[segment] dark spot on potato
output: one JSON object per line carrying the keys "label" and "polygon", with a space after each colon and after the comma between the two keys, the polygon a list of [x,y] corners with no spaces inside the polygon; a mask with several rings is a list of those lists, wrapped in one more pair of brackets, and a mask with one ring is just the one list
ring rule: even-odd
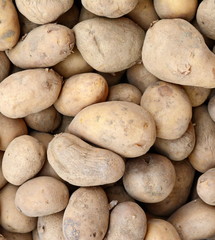
{"label": "dark spot on potato", "polygon": [[146,128],[148,127],[148,123],[144,123],[143,127]]}
{"label": "dark spot on potato", "polygon": [[142,147],[142,144],[136,143],[135,145],[139,147]]}
{"label": "dark spot on potato", "polygon": [[1,39],[4,39],[12,37],[15,33],[13,30],[11,30],[7,31],[7,32],[2,34],[1,37]]}
{"label": "dark spot on potato", "polygon": [[96,232],[94,232],[93,235],[93,237],[96,237]]}
{"label": "dark spot on potato", "polygon": [[171,96],[173,92],[173,90],[168,86],[162,86],[158,88],[158,90],[159,94],[163,97],[164,96]]}

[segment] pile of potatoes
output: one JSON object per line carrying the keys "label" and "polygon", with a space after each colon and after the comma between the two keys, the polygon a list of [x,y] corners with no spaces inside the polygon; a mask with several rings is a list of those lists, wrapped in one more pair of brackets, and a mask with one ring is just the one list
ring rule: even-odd
{"label": "pile of potatoes", "polygon": [[0,0],[0,240],[215,240],[215,54],[215,1],[211,0],[109,0]]}

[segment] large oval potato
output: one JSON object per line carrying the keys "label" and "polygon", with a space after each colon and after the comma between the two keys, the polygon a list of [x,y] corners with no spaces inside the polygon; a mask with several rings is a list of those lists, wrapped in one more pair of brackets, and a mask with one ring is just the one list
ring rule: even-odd
{"label": "large oval potato", "polygon": [[109,101],[111,102],[98,103],[87,107],[79,112],[72,121],[68,127],[68,131],[73,134],[89,141],[102,147],[113,151],[125,157],[136,157],[142,155],[148,151],[155,141],[156,135],[155,123],[151,115],[144,109],[138,105],[133,103],[121,101]]}
{"label": "large oval potato", "polygon": [[10,118],[21,118],[33,113],[41,111],[51,106],[57,99],[61,89],[62,84],[62,80],[60,76],[52,70],[46,69],[32,69],[28,70],[25,70],[12,74],[3,80],[0,84],[0,93],[1,97],[0,106],[0,112],[4,115]]}
{"label": "large oval potato", "polygon": [[0,82],[9,75],[10,67],[10,62],[8,58],[4,52],[0,52]]}

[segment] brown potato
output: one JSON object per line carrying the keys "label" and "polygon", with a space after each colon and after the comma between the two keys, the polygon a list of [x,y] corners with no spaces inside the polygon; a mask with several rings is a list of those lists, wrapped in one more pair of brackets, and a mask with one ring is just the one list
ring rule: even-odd
{"label": "brown potato", "polygon": [[157,129],[157,137],[170,140],[180,138],[186,131],[191,120],[192,116],[192,108],[191,103],[185,91],[179,86],[165,82],[161,81],[157,81],[151,84],[150,84],[143,94],[141,100],[141,106],[151,113],[155,121]]}
{"label": "brown potato", "polygon": [[208,103],[208,112],[212,120],[215,122],[215,96],[214,96],[212,97],[211,97]]}
{"label": "brown potato", "polygon": [[10,62],[8,58],[4,52],[0,52],[0,82],[9,75],[10,67]]}
{"label": "brown potato", "polygon": [[125,157],[136,157],[142,155],[147,152],[154,143],[156,136],[156,130],[154,121],[151,115],[144,109],[138,105],[133,103],[121,101],[109,101],[111,102],[98,103],[87,107],[79,112],[71,122],[68,128],[69,132],[86,140],[98,145],[99,146],[113,151]]}
{"label": "brown potato", "polygon": [[15,200],[15,204],[18,210],[27,216],[34,217],[43,216],[53,214],[62,211],[67,206],[69,198],[69,193],[67,188],[65,184],[58,180],[52,177],[46,176],[40,176],[27,181],[19,187],[16,193]]}
{"label": "brown potato", "polygon": [[21,118],[33,113],[41,111],[51,106],[57,99],[61,89],[62,84],[62,80],[60,76],[52,70],[46,69],[32,69],[28,70],[24,70],[13,74],[4,79],[0,84],[0,93],[1,97],[0,106],[0,112],[4,115],[10,118]]}
{"label": "brown potato", "polygon": [[31,232],[27,233],[14,233],[6,231],[5,229],[1,229],[1,232],[4,236],[6,240],[33,240],[32,237],[32,236]]}
{"label": "brown potato", "polygon": [[165,199],[172,191],[175,184],[176,174],[173,165],[169,159],[161,155],[148,153],[144,155],[137,158],[132,159],[126,162],[126,168],[125,173],[123,177],[123,182],[125,189],[131,197],[139,201],[147,203],[152,203],[159,202]]}
{"label": "brown potato", "polygon": [[2,172],[2,160],[4,153],[5,152],[0,151],[0,189],[6,185],[7,181],[4,176]]}
{"label": "brown potato", "polygon": [[88,239],[101,240],[103,239],[107,231],[109,219],[109,207],[107,198],[105,193],[103,189],[99,187],[89,187],[87,188],[80,188],[74,192],[71,196],[68,204],[65,210],[63,220],[63,231],[65,239],[75,239],[84,240]]}

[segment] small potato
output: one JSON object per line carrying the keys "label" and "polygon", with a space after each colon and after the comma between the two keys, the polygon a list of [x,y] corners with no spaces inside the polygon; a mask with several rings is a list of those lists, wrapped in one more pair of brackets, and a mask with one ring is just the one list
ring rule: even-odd
{"label": "small potato", "polygon": [[10,118],[21,118],[33,113],[41,111],[51,106],[57,99],[61,89],[62,84],[62,80],[60,76],[52,70],[44,69],[33,69],[29,70],[24,70],[13,74],[4,79],[0,84],[0,93],[1,97],[0,106],[0,112],[4,115]]}
{"label": "small potato", "polygon": [[208,103],[208,112],[212,120],[215,122],[215,96],[211,97],[211,98]]}
{"label": "small potato", "polygon": [[132,85],[127,83],[123,83],[115,85],[111,87],[110,87],[109,91],[109,95],[108,96],[107,101],[123,101],[132,102],[138,104],[140,104],[140,102],[142,95],[141,91],[139,89]]}
{"label": "small potato", "polygon": [[36,139],[31,136],[27,135],[23,135],[16,138],[12,141],[7,148],[4,154],[2,162],[2,170],[3,174],[7,181],[14,185],[20,185],[37,174],[43,166],[45,159],[45,148],[42,143],[41,143]]}
{"label": "small potato", "polygon": [[175,184],[176,175],[175,170],[173,165],[169,159],[161,155],[148,153],[142,156],[126,161],[126,168],[125,173],[123,177],[123,182],[125,189],[131,197],[139,201],[147,203],[154,203],[159,202],[165,199],[172,191]]}
{"label": "small potato", "polygon": [[69,198],[69,193],[67,188],[65,184],[58,180],[52,177],[46,176],[40,176],[27,181],[19,187],[16,193],[15,200],[15,204],[18,210],[27,216],[34,217],[43,216],[53,214],[62,211],[67,205]]}
{"label": "small potato", "polygon": [[151,115],[145,109],[134,103],[121,101],[109,101],[111,102],[98,103],[87,107],[79,112],[72,121],[69,126],[68,131],[73,134],[104,148],[114,151],[124,157],[136,157],[145,154],[154,143],[156,136],[156,130],[154,121]]}
{"label": "small potato", "polygon": [[10,67],[10,62],[8,58],[4,52],[0,52],[0,82],[9,75]]}
{"label": "small potato", "polygon": [[1,190],[0,195],[0,199],[1,211],[0,218],[1,226],[6,230],[10,232],[23,233],[27,233],[32,231],[35,229],[37,222],[37,218],[25,216],[25,215],[18,211],[15,205],[15,197],[18,187],[14,186],[10,184],[8,184]]}
{"label": "small potato", "polygon": [[4,153],[5,152],[0,151],[0,189],[6,185],[7,181],[4,176],[2,172],[2,160]]}
{"label": "small potato", "polygon": [[206,203],[210,205],[215,206],[215,191],[214,187],[215,183],[215,168],[211,168],[203,174],[198,178],[197,187],[197,192],[199,197]]}
{"label": "small potato", "polygon": [[162,81],[158,81],[148,86],[148,87],[143,94],[141,100],[141,106],[151,113],[155,121],[157,129],[157,137],[170,140],[180,138],[186,131],[191,120],[192,116],[192,108],[191,103],[187,95],[183,89],[179,86]]}
{"label": "small potato", "polygon": [[6,240],[33,240],[32,237],[32,236],[31,232],[27,233],[15,233],[9,232],[4,229],[1,229],[1,233],[4,235],[5,239]]}
{"label": "small potato", "polygon": [[98,102],[102,102],[106,100],[108,93],[108,86],[106,80],[100,75],[96,73],[84,73],[78,74],[73,76],[66,80],[63,86],[60,94],[57,100],[54,105],[58,112],[64,115],[69,116],[74,116],[84,108],[88,106]]}
{"label": "small potato", "polygon": [[65,240],[69,240],[73,239],[84,240],[88,239],[101,240],[103,239],[107,231],[109,219],[109,207],[107,197],[103,189],[99,187],[89,187],[87,188],[80,188],[74,192],[71,196],[68,204],[65,210],[63,220],[63,231]]}
{"label": "small potato", "polygon": [[33,68],[48,67],[53,66],[62,61],[71,53],[74,46],[75,40],[73,31],[65,26],[58,24],[46,24],[41,26],[37,27],[32,30],[17,43],[15,47],[10,50],[7,50],[6,54],[12,63],[17,66],[23,69]]}

